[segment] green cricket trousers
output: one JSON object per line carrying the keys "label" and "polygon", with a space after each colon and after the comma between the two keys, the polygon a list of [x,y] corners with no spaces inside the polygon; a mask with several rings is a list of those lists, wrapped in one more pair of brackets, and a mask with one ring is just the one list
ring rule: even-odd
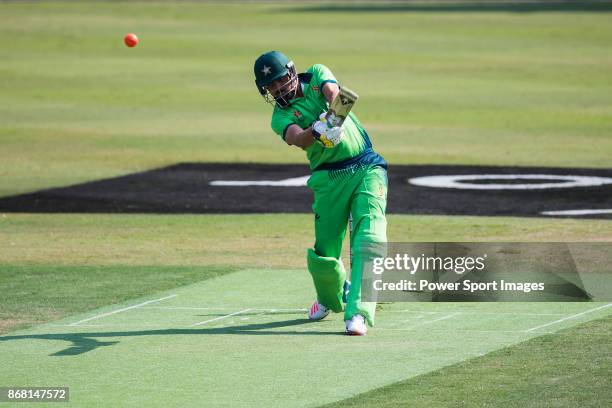
{"label": "green cricket trousers", "polygon": [[341,170],[322,170],[314,171],[308,181],[308,186],[314,193],[313,211],[315,218],[315,241],[314,248],[307,251],[307,262],[309,271],[312,276],[319,303],[336,312],[343,311],[342,294],[346,273],[340,258],[350,212],[353,222],[353,230],[350,238],[353,257],[352,266],[351,286],[346,305],[344,319],[347,320],[357,314],[363,315],[369,324],[373,326],[376,306],[376,302],[361,302],[362,273],[365,265],[369,265],[368,258],[373,256],[363,249],[372,244],[386,244],[386,229],[387,173],[385,168],[377,165],[355,165]]}

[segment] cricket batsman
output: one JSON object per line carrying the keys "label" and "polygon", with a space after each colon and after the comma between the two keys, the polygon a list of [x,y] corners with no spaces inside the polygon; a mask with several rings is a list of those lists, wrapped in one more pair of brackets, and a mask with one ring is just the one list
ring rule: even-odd
{"label": "cricket batsman", "polygon": [[355,115],[351,112],[340,126],[333,126],[326,116],[329,106],[340,92],[340,88],[332,72],[325,65],[315,64],[302,73],[297,73],[293,62],[279,51],[270,51],[261,55],[254,63],[255,82],[259,92],[267,102],[274,106],[271,122],[272,130],[279,135],[286,144],[299,147],[306,152],[312,174],[306,185],[315,193],[313,206],[315,230],[314,248],[307,249],[307,265],[313,280],[317,298],[309,310],[309,319],[314,320],[324,319],[330,312],[343,312],[343,286],[347,275],[340,257],[343,240],[345,236],[349,213],[352,217],[353,229],[351,236],[351,246],[353,257],[351,283],[344,310],[345,333],[351,335],[365,335],[367,331],[366,321],[372,327],[374,322],[376,302],[361,302],[361,275],[368,256],[363,248],[386,243],[387,164],[383,158],[373,150],[369,136]]}

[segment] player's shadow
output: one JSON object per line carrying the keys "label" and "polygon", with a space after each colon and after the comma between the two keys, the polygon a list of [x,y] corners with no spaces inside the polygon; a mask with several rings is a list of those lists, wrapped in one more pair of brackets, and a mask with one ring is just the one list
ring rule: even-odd
{"label": "player's shadow", "polygon": [[393,3],[329,4],[299,7],[290,11],[311,12],[413,12],[427,12],[431,13],[440,12],[506,12],[523,13],[546,12],[612,12],[612,1],[608,0],[595,1],[589,0],[535,0],[533,1],[499,1],[481,2],[467,1],[397,2]]}
{"label": "player's shadow", "polygon": [[274,329],[305,325],[313,322],[307,319],[301,318],[282,321],[277,321],[265,323],[255,323],[237,326],[230,326],[210,328],[143,330],[135,331],[93,332],[69,333],[30,334],[7,336],[0,336],[0,342],[6,341],[34,339],[39,340],[55,340],[71,342],[73,344],[67,348],[52,354],[52,356],[71,356],[78,355],[106,346],[112,346],[120,341],[102,341],[98,339],[125,337],[179,335],[216,335],[220,334],[231,335],[327,335],[337,336],[343,333],[335,332],[311,330],[272,330]]}

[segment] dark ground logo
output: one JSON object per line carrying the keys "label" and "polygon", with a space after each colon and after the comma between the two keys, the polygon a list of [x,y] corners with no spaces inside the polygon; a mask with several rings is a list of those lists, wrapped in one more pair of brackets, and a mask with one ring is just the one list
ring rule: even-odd
{"label": "dark ground logo", "polygon": [[[244,164],[217,163],[183,163],[139,173],[65,187],[43,190],[27,194],[0,198],[0,212],[53,213],[81,212],[86,213],[268,213],[287,212],[310,213],[313,197],[306,184],[310,170],[303,165]],[[393,165],[389,167],[388,213],[455,215],[570,217],[612,219],[612,169],[543,168],[519,167],[411,165]]]}

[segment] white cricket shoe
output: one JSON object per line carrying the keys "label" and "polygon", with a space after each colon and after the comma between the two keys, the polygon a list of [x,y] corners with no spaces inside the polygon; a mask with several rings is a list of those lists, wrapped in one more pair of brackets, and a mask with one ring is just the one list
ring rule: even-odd
{"label": "white cricket shoe", "polygon": [[367,328],[364,317],[361,315],[354,315],[350,320],[346,320],[345,323],[346,325],[345,334],[350,335],[361,336],[366,335]]}
{"label": "white cricket shoe", "polygon": [[324,306],[317,301],[315,301],[311,307],[309,311],[309,319],[312,320],[320,320],[326,317],[329,313],[329,309]]}

